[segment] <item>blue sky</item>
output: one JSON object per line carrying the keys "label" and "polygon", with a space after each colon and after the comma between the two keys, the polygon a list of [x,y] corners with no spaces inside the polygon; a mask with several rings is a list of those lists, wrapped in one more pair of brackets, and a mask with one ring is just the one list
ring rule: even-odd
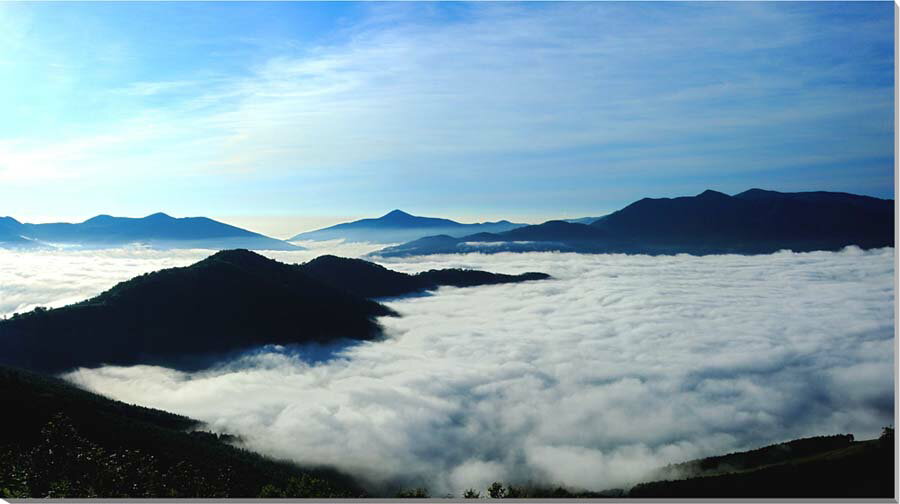
{"label": "blue sky", "polygon": [[393,209],[469,220],[504,218],[527,221],[601,214],[640,198],[696,194],[707,188],[733,193],[753,187],[790,191],[830,189],[893,198],[893,3],[754,3],[125,3],[0,3],[0,213],[31,221],[78,220],[100,213],[135,216],[164,211],[177,216],[208,215],[282,236],[347,217],[379,215]]}

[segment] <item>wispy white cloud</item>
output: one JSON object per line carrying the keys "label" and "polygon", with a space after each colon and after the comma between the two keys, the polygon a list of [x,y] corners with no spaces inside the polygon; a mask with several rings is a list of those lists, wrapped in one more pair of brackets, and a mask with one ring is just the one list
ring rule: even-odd
{"label": "wispy white cloud", "polygon": [[[202,70],[183,79],[143,80],[109,93],[147,99],[166,92],[178,95],[168,101],[142,104],[139,116],[152,118],[153,131],[124,139],[121,149],[111,151],[93,147],[121,134],[123,124],[113,121],[83,138],[54,141],[6,139],[7,178],[43,180],[91,168],[114,180],[129,180],[160,173],[176,177],[230,175],[237,180],[292,180],[299,192],[314,179],[341,180],[326,190],[346,201],[365,199],[367,189],[354,183],[360,176],[389,179],[417,194],[464,183],[470,175],[499,192],[512,185],[523,195],[540,187],[551,195],[585,176],[598,185],[612,176],[721,177],[841,164],[847,167],[890,153],[889,128],[893,89],[877,69],[893,62],[871,52],[892,20],[858,20],[867,33],[850,32],[818,10],[783,4],[663,4],[568,3],[564,4],[477,4],[446,7],[410,5],[371,6],[368,17],[336,30],[327,43],[312,47],[283,44],[279,52],[236,74],[203,78]],[[827,48],[842,46],[859,49],[858,58]]]}
{"label": "wispy white cloud", "polygon": [[180,90],[202,83],[194,81],[183,80],[181,81],[147,81],[135,82],[117,92],[127,95],[142,96],[152,96]]}

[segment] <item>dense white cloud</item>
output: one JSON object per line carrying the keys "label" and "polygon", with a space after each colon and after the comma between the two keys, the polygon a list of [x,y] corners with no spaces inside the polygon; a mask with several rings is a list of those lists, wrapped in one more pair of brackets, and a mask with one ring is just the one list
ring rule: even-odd
{"label": "dense white cloud", "polygon": [[[74,382],[119,399],[185,414],[205,421],[215,430],[239,434],[248,448],[307,464],[330,464],[379,484],[427,485],[434,494],[460,493],[467,487],[485,488],[491,481],[556,483],[594,489],[629,485],[659,465],[810,435],[847,433],[869,438],[893,421],[893,248],[866,252],[851,248],[839,253],[781,253],[765,256],[660,257],[547,253],[437,256],[385,261],[386,266],[410,272],[439,267],[473,267],[508,273],[536,270],[554,274],[554,280],[466,289],[444,288],[432,295],[389,301],[403,317],[383,319],[386,339],[338,349],[336,358],[326,362],[303,361],[312,349],[264,349],[209,370],[191,373],[147,366],[83,369],[67,376]],[[81,271],[90,254],[33,254],[28,261],[43,260],[41,269],[19,257],[19,267],[35,274],[32,294],[51,299],[53,278],[67,285],[59,299],[103,290],[93,272]],[[98,261],[108,278],[195,260],[201,252],[160,253],[117,251]],[[301,261],[319,252],[273,253],[281,260]],[[18,284],[24,304],[31,285],[24,276]]]}
{"label": "dense white cloud", "polygon": [[435,294],[389,302],[404,317],[384,319],[387,339],[345,348],[330,362],[309,364],[289,352],[269,349],[203,372],[187,373],[156,367],[83,369],[67,376],[76,383],[116,398],[186,414],[206,421],[214,429],[240,434],[248,448],[307,464],[330,464],[374,481],[427,486],[435,493],[460,493],[467,487],[483,488],[492,481],[551,482],[592,489],[627,486],[658,465],[805,436],[849,432],[861,437],[876,436],[882,426],[893,423],[893,249],[865,252],[849,248],[841,253],[782,253],[766,256],[661,257],[546,253],[446,256],[390,260],[389,266],[406,272],[453,265],[513,273],[534,270],[553,273],[554,281],[464,289],[443,288]]}

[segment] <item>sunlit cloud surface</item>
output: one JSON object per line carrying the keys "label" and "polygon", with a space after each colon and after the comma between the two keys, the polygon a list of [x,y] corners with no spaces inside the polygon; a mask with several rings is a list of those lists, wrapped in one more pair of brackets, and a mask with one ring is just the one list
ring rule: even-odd
{"label": "sunlit cloud surface", "polygon": [[559,484],[596,490],[632,484],[660,465],[812,435],[851,433],[860,438],[874,437],[893,420],[894,249],[864,252],[850,247],[842,252],[782,253],[765,256],[665,256],[587,255],[548,253],[442,256],[390,261],[389,267],[410,272],[437,267],[474,267],[507,273],[537,270],[553,274],[553,281],[462,289],[442,288],[433,295],[389,302],[403,317],[383,319],[387,339],[351,347],[329,362],[310,364],[289,351],[265,350],[202,372],[185,373],[159,367],[110,367],[80,370],[66,376],[73,382],[118,399],[185,414],[205,421],[214,430],[239,434],[246,448],[305,464],[330,464],[366,479],[372,484],[427,485],[435,495],[485,487],[492,481]]}

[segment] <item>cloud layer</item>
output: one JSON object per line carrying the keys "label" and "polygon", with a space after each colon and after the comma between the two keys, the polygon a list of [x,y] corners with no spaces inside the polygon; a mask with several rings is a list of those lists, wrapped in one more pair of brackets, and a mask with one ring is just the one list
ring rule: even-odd
{"label": "cloud layer", "polygon": [[443,288],[434,295],[391,301],[402,318],[384,320],[388,338],[344,349],[334,361],[309,363],[286,349],[268,348],[204,372],[184,373],[157,367],[83,369],[68,375],[69,380],[118,399],[177,412],[206,421],[214,429],[240,434],[249,449],[307,464],[329,464],[366,478],[374,484],[427,485],[434,494],[460,494],[467,487],[483,488],[492,481],[555,483],[594,490],[629,485],[659,465],[811,435],[851,432],[861,438],[877,435],[883,426],[893,423],[893,248],[866,252],[851,248],[838,253],[782,253],[766,256],[661,257],[548,253],[442,256],[390,261],[389,267],[410,272],[436,267],[475,267],[512,274],[536,269],[555,275],[552,281],[462,289]]}

